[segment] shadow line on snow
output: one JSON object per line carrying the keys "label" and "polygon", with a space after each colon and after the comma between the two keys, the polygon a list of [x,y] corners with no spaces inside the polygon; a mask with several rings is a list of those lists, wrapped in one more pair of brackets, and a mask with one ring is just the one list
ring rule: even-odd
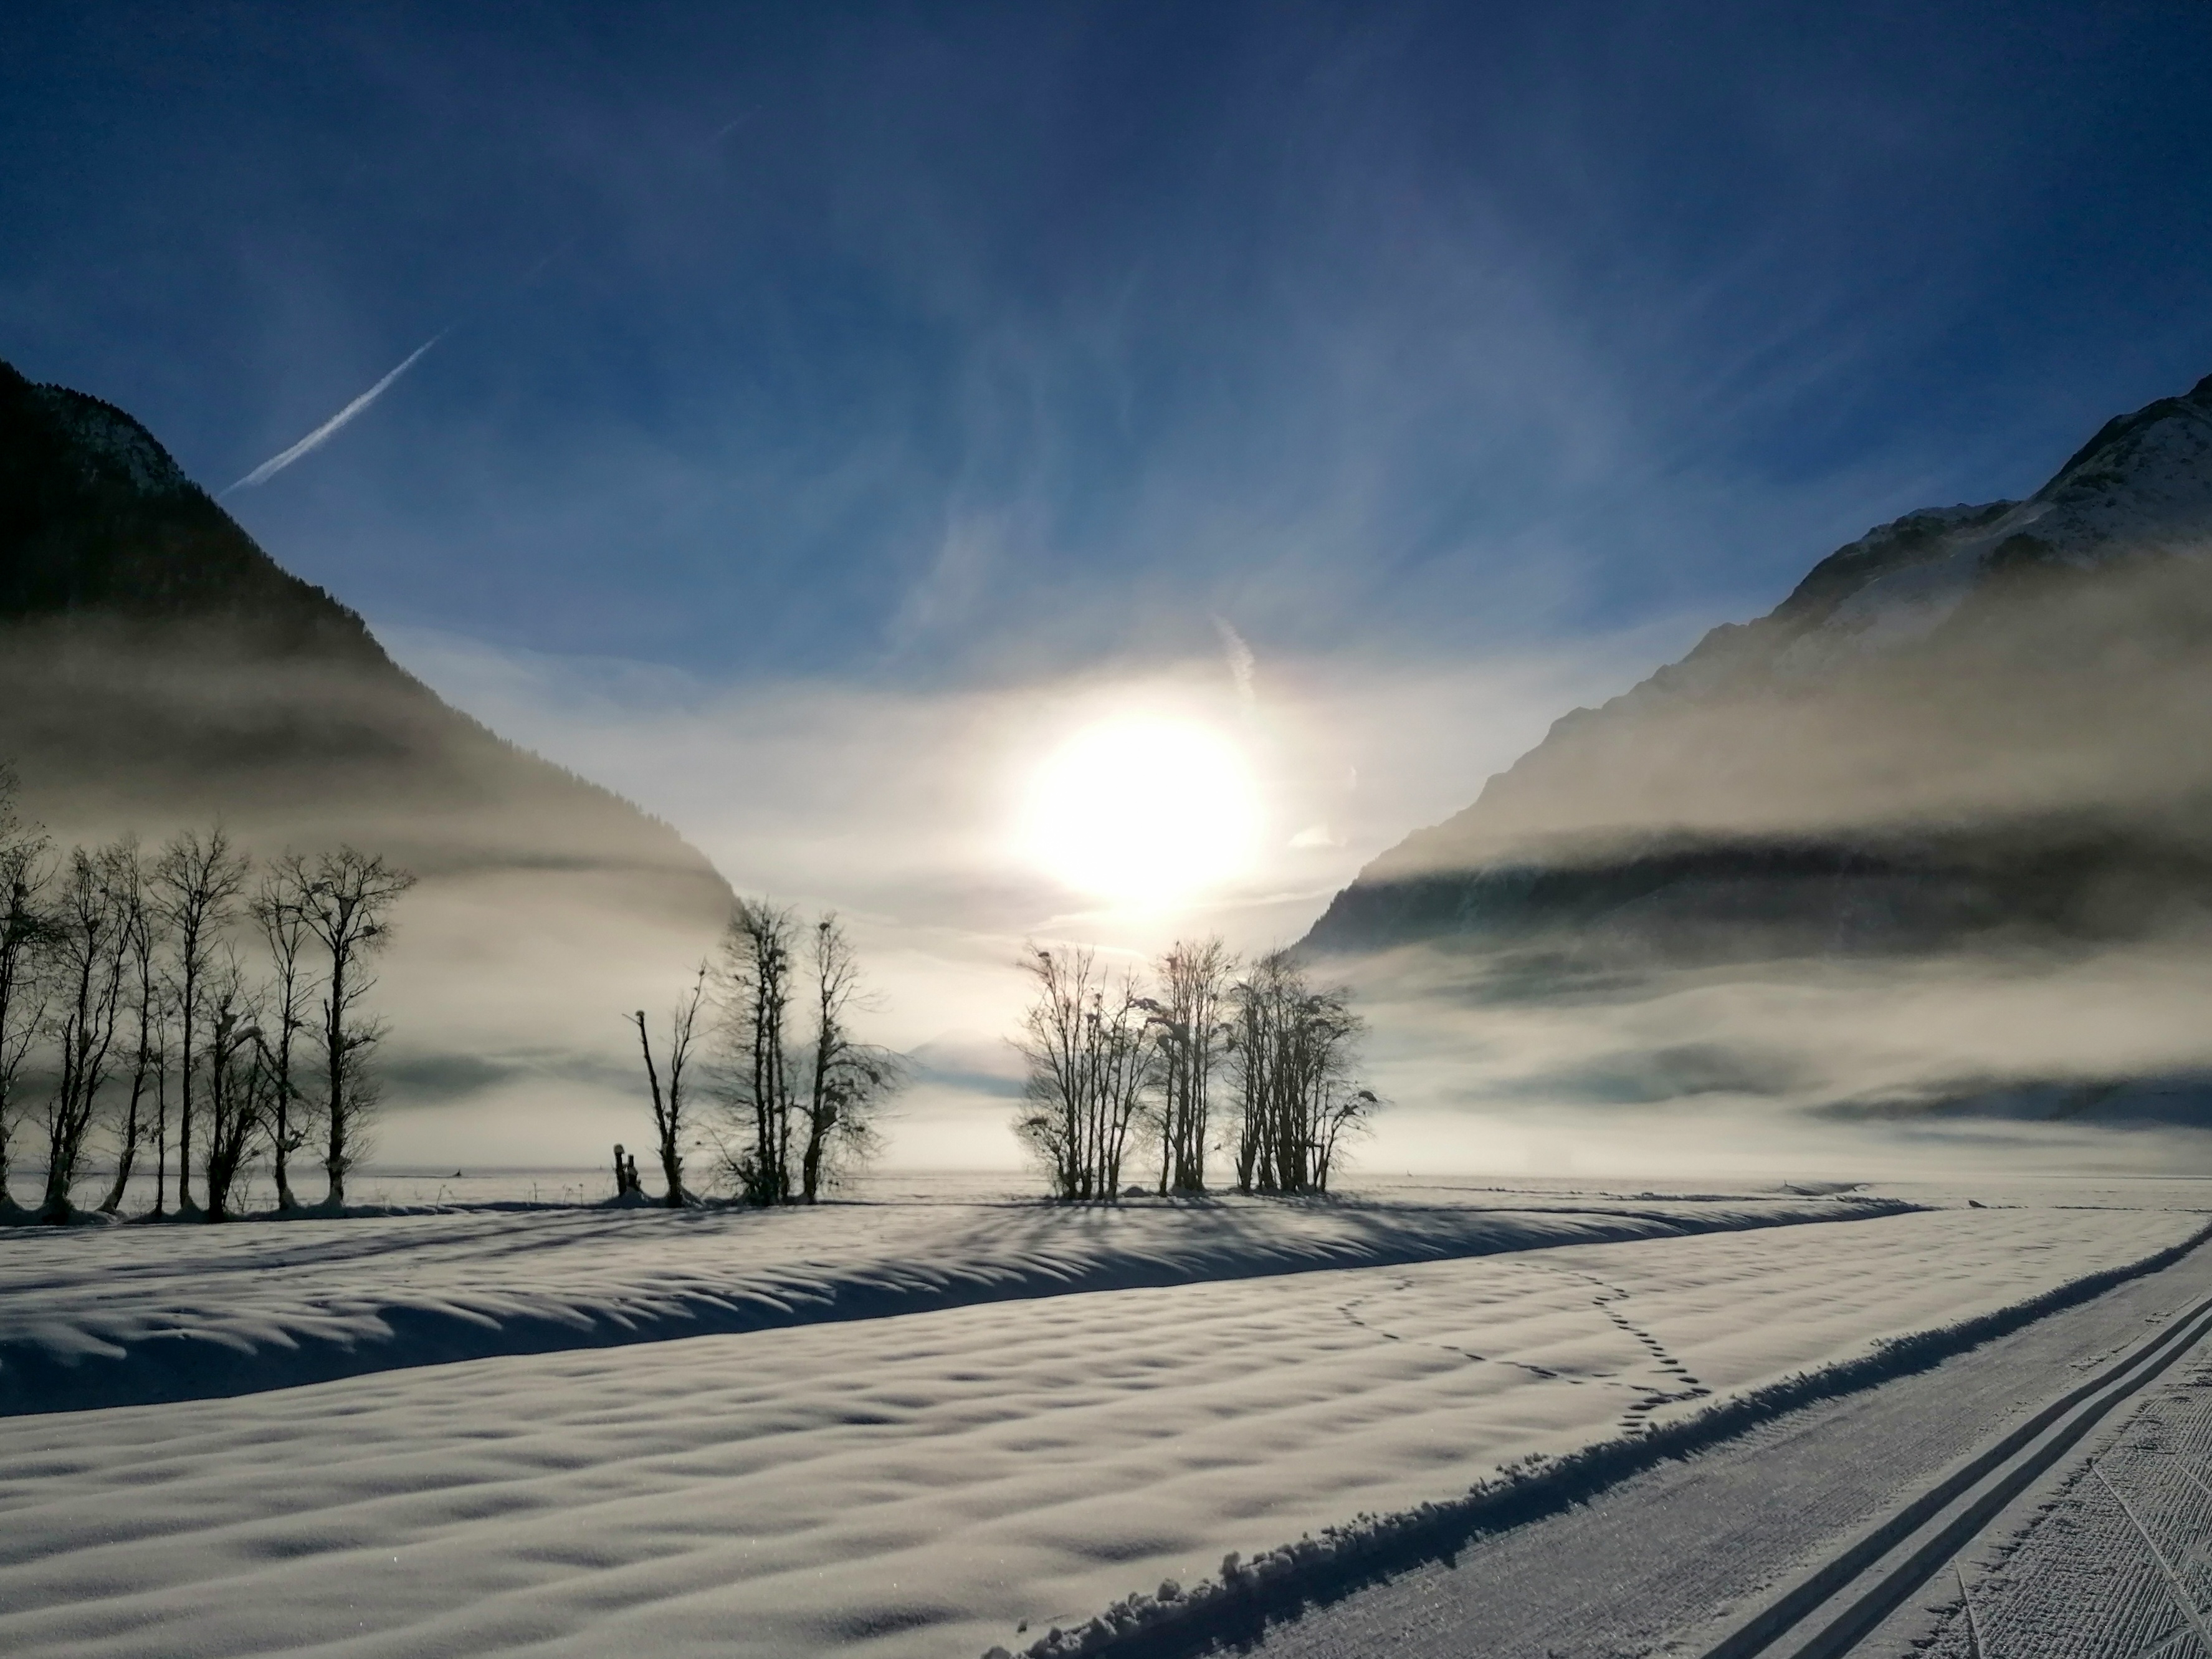
{"label": "shadow line on snow", "polygon": [[[663,1277],[579,1296],[532,1284],[384,1296],[315,1285],[312,1260],[294,1305],[267,1310],[178,1301],[89,1310],[82,1319],[29,1310],[13,1329],[0,1328],[0,1415],[22,1415],[230,1397],[415,1367],[894,1316],[1008,1301],[1470,1258],[1549,1248],[1878,1218],[1921,1208],[1899,1200],[1840,1202],[1832,1213],[1681,1215],[1623,1207],[1584,1211],[1413,1211],[1340,1217],[1353,1224],[1339,1237],[1266,1237],[1240,1216],[1200,1237],[1112,1241],[1104,1218],[1060,1213],[961,1261],[862,1261],[829,1269],[821,1261],[780,1261],[720,1280],[675,1261]],[[669,1211],[661,1224],[684,1227],[686,1212]],[[422,1259],[435,1262],[444,1253],[431,1238]]]}

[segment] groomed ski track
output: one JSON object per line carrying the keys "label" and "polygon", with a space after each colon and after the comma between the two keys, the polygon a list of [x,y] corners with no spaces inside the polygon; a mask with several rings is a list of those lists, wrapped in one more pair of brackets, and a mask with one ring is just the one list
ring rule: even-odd
{"label": "groomed ski track", "polygon": [[1702,1659],[1821,1659],[1851,1651],[1893,1659],[1899,1617],[1965,1547],[2018,1522],[2020,1494],[2042,1489],[2130,1413],[2179,1361],[2204,1356],[2212,1330],[2212,1250],[2200,1243],[2172,1262],[1912,1374],[1815,1402],[1587,1494],[1533,1503],[1518,1523],[1446,1532],[1358,1574],[1318,1575],[1301,1593],[1285,1585],[1206,1630],[1166,1628],[1113,1644],[1106,1651],[1162,1659],[1211,1652],[1257,1652],[1271,1659],[1462,1658],[1595,1659],[1662,1652]]}
{"label": "groomed ski track", "polygon": [[1702,1655],[1701,1659],[1749,1659],[1762,1654],[1785,1659],[1831,1659],[1850,1651],[2021,1494],[2116,1411],[2127,1406],[2212,1333],[2212,1296],[2185,1310],[2156,1334],[1966,1459],[1814,1570],[1802,1575]]}

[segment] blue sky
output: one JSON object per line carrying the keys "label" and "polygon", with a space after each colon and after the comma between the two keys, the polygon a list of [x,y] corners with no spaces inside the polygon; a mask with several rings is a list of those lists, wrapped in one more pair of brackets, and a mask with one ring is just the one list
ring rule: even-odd
{"label": "blue sky", "polygon": [[434,336],[439,343],[329,442],[227,503],[277,557],[387,625],[442,629],[498,648],[663,665],[712,684],[806,679],[936,690],[1211,651],[1220,615],[1260,653],[1445,659],[1765,609],[1828,547],[1912,505],[2026,491],[2104,417],[2212,372],[2212,185],[2201,124],[2212,10],[2176,4],[1487,5],[10,6],[0,46],[0,356],[132,409],[213,488],[293,445]]}
{"label": "blue sky", "polygon": [[[1830,548],[1910,507],[2030,491],[2103,420],[2212,373],[2212,168],[2203,158],[2212,11],[2197,0],[2127,4],[1249,4],[57,5],[0,8],[0,357],[133,410],[212,489],[274,555],[363,611],[404,664],[492,726],[669,817],[743,890],[843,911],[884,994],[881,1040],[995,1055],[1025,993],[1011,964],[1024,939],[1079,939],[1133,953],[1202,927],[1244,949],[1295,939],[1369,857],[1466,804],[1568,707],[1618,693],[1714,624],[1767,610]],[[1245,758],[1260,823],[1249,868],[1177,910],[1117,910],[1054,883],[1019,828],[1044,758],[1092,725],[1157,713],[1208,724]],[[1483,1047],[1418,1009],[1379,1078],[1405,1108],[1377,1158],[1408,1168],[1471,1133],[1452,1077]],[[1011,1158],[1000,1096],[916,1100],[901,1158]],[[286,466],[269,466],[382,383],[382,392]],[[446,1120],[394,1155],[451,1156]]]}

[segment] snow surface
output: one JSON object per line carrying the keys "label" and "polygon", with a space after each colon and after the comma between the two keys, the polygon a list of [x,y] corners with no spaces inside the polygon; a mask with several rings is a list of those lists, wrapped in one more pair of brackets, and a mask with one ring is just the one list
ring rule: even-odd
{"label": "snow surface", "polygon": [[[1315,1582],[1316,1602],[1271,1596],[1234,1625],[1240,1636],[1270,1614],[1261,1653],[1280,1659],[1616,1659],[1619,1655],[1703,1655],[1784,1584],[1820,1566],[1966,1455],[1996,1439],[2212,1291],[2212,1251],[2202,1251],[1883,1385],[1819,1401],[1680,1457],[1665,1457],[1607,1486],[1589,1503],[1517,1505],[1519,1523],[1494,1529],[1454,1524],[1407,1540],[1407,1547]],[[1911,1645],[1884,1630],[1854,1650],[1859,1659],[1911,1659]],[[1978,1659],[2028,1659],[2034,1648],[1985,1642]]]}
{"label": "snow surface", "polygon": [[[1170,1576],[1189,1585],[1232,1550],[1251,1553],[1354,1516],[1447,1499],[1533,1454],[1561,1455],[1804,1370],[1860,1358],[1886,1340],[1978,1316],[2176,1244],[2204,1220],[2189,1211],[2035,1207],[1917,1212],[1849,1223],[1644,1238],[1472,1257],[1106,1290],[624,1346],[420,1367],[240,1398],[15,1418],[0,1425],[0,1651],[103,1656],[328,1651],[368,1655],[557,1652],[971,1656],[996,1643],[1018,1648]],[[325,1285],[497,1272],[517,1297],[537,1278],[577,1285],[582,1245],[566,1232],[442,1233],[443,1254],[399,1223],[365,1224],[351,1252],[321,1247]],[[883,1256],[939,1238],[938,1271],[1025,1259],[1003,1249],[1039,1211],[984,1229],[995,1256],[944,1223],[963,1206],[916,1206],[875,1218]],[[1159,1209],[1054,1235],[1175,1260],[1192,1213]],[[1332,1212],[1286,1208],[1243,1230],[1276,1241],[1324,1238]],[[647,1234],[625,1234],[603,1282],[637,1284],[653,1258]],[[216,1278],[209,1300],[252,1302],[266,1274]],[[183,1230],[114,1230],[88,1241],[185,1244]],[[167,1275],[173,1288],[217,1259],[201,1253]],[[151,1255],[119,1278],[125,1290],[156,1274]],[[754,1245],[798,1236],[769,1224],[746,1236]],[[94,1286],[61,1287],[85,1318]]]}
{"label": "snow surface", "polygon": [[2117,1431],[2102,1436],[2094,1455],[2073,1468],[2059,1490],[2014,1508],[2015,1520],[2027,1510],[2025,1531],[1998,1544],[1979,1561],[1962,1561],[1949,1586],[1948,1614],[1932,1639],[1918,1642],[1932,1659],[1977,1659],[1983,1654],[2033,1654],[2039,1659],[2095,1659],[2095,1656],[2165,1654],[2167,1659],[2206,1659],[2205,1610],[2212,1602],[2212,1490],[2203,1474],[2212,1459],[2212,1360],[2200,1359],[2178,1368]]}
{"label": "snow surface", "polygon": [[0,1413],[76,1409],[254,1391],[428,1363],[656,1340],[1064,1293],[1455,1257],[1535,1247],[1784,1224],[1879,1212],[1880,1202],[1844,1196],[1605,1197],[1541,1193],[1441,1195],[1431,1203],[1212,1200],[1068,1208],[1008,1197],[883,1201],[786,1211],[489,1207],[246,1226],[112,1227],[93,1234],[24,1228],[0,1236]]}

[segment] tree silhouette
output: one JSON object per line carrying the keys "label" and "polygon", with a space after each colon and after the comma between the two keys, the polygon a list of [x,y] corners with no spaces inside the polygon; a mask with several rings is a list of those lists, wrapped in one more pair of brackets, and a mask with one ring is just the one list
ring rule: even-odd
{"label": "tree silhouette", "polygon": [[1056,1195],[1069,1200],[1113,1199],[1120,1194],[1122,1164],[1154,1063],[1146,1011],[1132,975],[1111,984],[1089,949],[1066,946],[1056,951],[1028,945],[1020,964],[1035,982],[1035,994],[1016,1043],[1027,1065],[1026,1105],[1016,1121],[1016,1132],[1052,1182]]}
{"label": "tree silhouette", "polygon": [[191,1162],[196,1101],[195,1046],[204,1019],[204,986],[220,938],[234,917],[236,902],[247,875],[247,860],[234,848],[220,823],[207,831],[185,830],[167,843],[155,865],[153,883],[155,903],[169,934],[172,993],[176,1005],[179,1046],[177,1203],[181,1212],[195,1210],[191,1194]]}
{"label": "tree silhouette", "polygon": [[688,1077],[699,1031],[698,1022],[706,998],[709,964],[702,961],[690,985],[680,994],[671,1013],[667,1081],[665,1091],[653,1059],[645,1012],[638,1011],[629,1018],[637,1030],[650,1090],[659,1152],[665,1188],[665,1202],[671,1207],[682,1207],[690,1198],[684,1183],[683,1145],[687,1127]]}
{"label": "tree silhouette", "polygon": [[412,873],[392,867],[381,858],[346,847],[315,860],[302,896],[301,914],[325,957],[316,1034],[323,1048],[325,1079],[323,1115],[325,1206],[335,1208],[345,1203],[345,1178],[364,1154],[377,1091],[368,1065],[370,1053],[386,1032],[382,1021],[364,1018],[360,1011],[375,981],[369,964],[390,940],[390,909],[416,881]]}

